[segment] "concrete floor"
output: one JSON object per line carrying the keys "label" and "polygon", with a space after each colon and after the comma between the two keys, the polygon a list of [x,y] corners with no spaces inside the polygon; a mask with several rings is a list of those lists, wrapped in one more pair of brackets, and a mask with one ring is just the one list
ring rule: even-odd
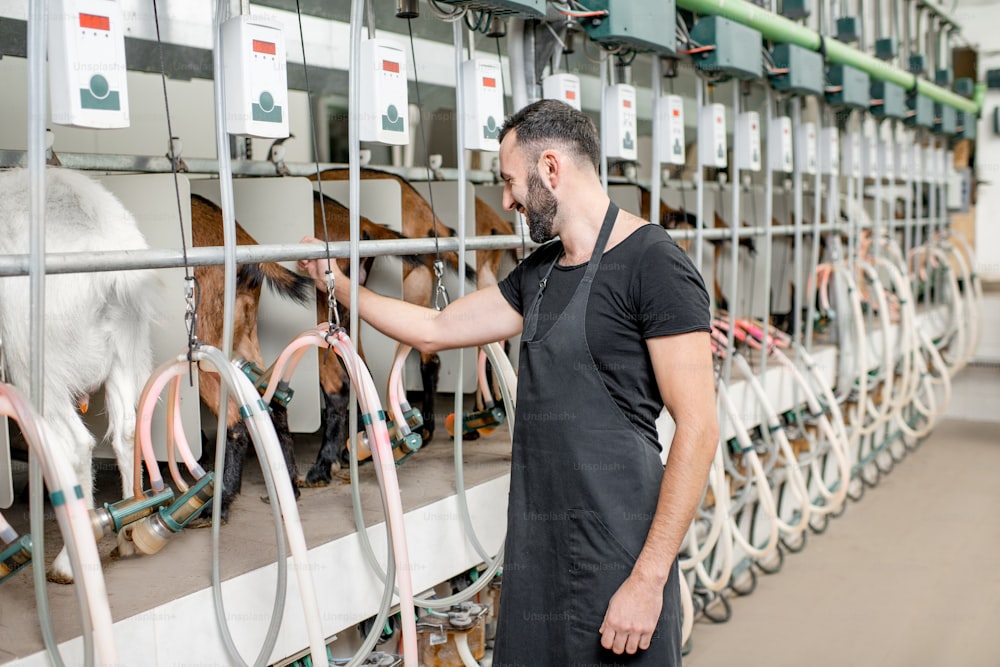
{"label": "concrete floor", "polygon": [[[995,567],[1000,543],[1000,422],[944,420],[926,441],[840,518],[832,521],[825,535],[811,535],[805,551],[787,556],[783,570],[774,576],[761,576],[755,593],[732,600],[732,620],[719,626],[705,620],[696,623],[685,667],[717,667],[739,665],[750,667],[1000,667],[1000,568]],[[993,404],[992,420],[1000,418],[1000,404]],[[1000,381],[1000,370],[993,369],[990,384]]]}

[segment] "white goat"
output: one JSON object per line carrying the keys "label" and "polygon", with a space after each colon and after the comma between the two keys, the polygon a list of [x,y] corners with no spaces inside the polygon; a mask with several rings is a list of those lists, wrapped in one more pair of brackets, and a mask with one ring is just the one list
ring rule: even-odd
{"label": "white goat", "polygon": [[[106,437],[113,446],[121,474],[123,497],[132,496],[135,410],[142,387],[151,372],[150,330],[153,306],[149,291],[155,278],[151,270],[52,275],[46,277],[44,357],[44,416],[57,454],[65,457],[75,469],[86,501],[93,506],[92,449],[96,443],[77,410],[103,384],[109,425]],[[82,174],[58,168],[48,168],[46,174],[45,244],[47,252],[84,252],[143,249],[148,247],[132,216],[116,198],[102,186]],[[0,334],[9,382],[26,392],[30,389],[29,288],[28,277],[0,277]],[[29,249],[29,179],[24,169],[0,173],[0,254],[26,254]],[[47,575],[53,581],[68,583],[73,580],[65,547],[54,561]],[[120,533],[118,541],[120,555],[130,555],[135,549]]]}

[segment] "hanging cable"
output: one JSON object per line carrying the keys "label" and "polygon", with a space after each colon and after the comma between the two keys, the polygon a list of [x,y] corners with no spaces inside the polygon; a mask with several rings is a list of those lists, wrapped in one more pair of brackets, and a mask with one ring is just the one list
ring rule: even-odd
{"label": "hanging cable", "polygon": [[[309,119],[311,131],[311,137],[316,173],[316,181],[319,195],[321,219],[324,233],[323,238],[327,264],[326,274],[328,284],[332,279],[332,261],[326,214],[326,207],[322,203],[324,199],[320,164],[316,122],[311,87],[309,81],[308,68],[301,11],[300,0],[296,0],[296,11],[302,55],[304,82],[309,112]],[[333,295],[332,285],[328,285],[330,288],[328,294]],[[329,318],[332,324],[333,317]]]}
{"label": "hanging cable", "polygon": [[[428,197],[432,215],[431,221],[435,244],[435,259],[433,265],[435,280],[434,291],[431,304],[436,310],[441,310],[448,305],[449,299],[446,287],[443,282],[444,263],[442,259],[439,244],[438,225],[433,196],[433,177],[430,162],[430,158],[426,135],[426,129],[423,120],[423,109],[420,92],[420,87],[416,64],[416,56],[414,39],[412,27],[412,19],[407,18],[407,23],[413,66],[414,84],[420,116],[420,135],[424,154],[427,179]],[[464,280],[463,262],[462,258],[458,258],[458,265],[459,279]],[[457,159],[463,159],[462,155]]]}

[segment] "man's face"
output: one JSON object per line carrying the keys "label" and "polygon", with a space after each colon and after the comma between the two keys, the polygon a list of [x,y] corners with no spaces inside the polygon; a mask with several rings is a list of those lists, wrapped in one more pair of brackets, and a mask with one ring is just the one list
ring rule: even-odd
{"label": "man's face", "polygon": [[537,243],[545,242],[554,237],[553,225],[558,209],[558,200],[552,192],[548,190],[538,172],[538,165],[528,161],[516,140],[516,134],[513,132],[503,140],[500,151],[501,175],[505,184],[503,198],[503,205],[506,210],[516,210],[527,217],[531,239]]}

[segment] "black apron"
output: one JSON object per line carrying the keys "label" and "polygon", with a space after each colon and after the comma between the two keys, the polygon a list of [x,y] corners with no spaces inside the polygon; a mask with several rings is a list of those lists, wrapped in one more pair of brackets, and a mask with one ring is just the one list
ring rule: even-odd
{"label": "black apron", "polygon": [[681,667],[681,613],[676,559],[663,593],[664,602],[659,624],[649,649],[633,655],[616,655],[600,646],[600,629],[610,599],[629,575],[644,544],[656,508],[663,471],[657,447],[631,423],[608,392],[587,345],[586,314],[591,288],[619,209],[611,203],[584,276],[562,315],[540,339],[535,335],[546,281],[559,257],[547,269],[538,294],[523,318],[508,516],[498,628],[493,657],[493,667],[555,667],[615,665]]}

